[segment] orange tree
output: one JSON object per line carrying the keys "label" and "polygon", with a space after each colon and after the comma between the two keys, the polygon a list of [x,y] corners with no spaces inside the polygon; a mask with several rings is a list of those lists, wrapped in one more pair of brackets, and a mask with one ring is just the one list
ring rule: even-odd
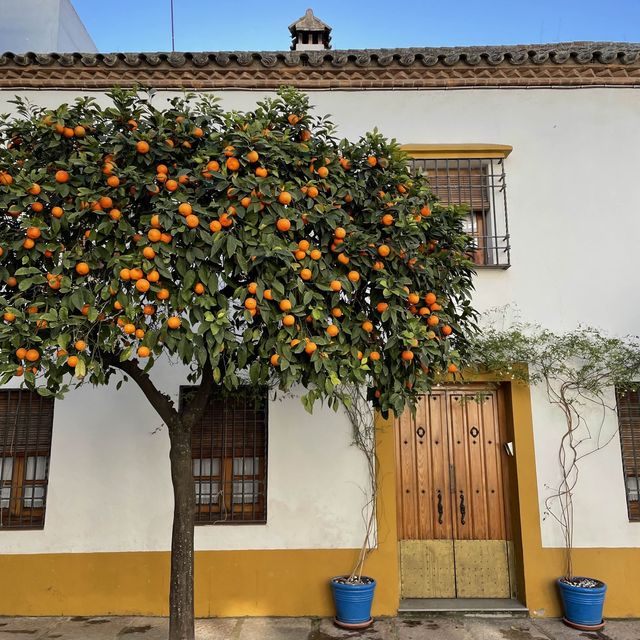
{"label": "orange tree", "polygon": [[[14,376],[43,395],[62,396],[70,384],[106,384],[117,374],[136,383],[168,427],[174,498],[170,608],[170,638],[193,638],[193,547],[194,497],[191,458],[191,431],[216,386],[231,390],[245,383],[289,389],[296,382],[306,387],[305,405],[309,411],[318,399],[338,407],[343,384],[365,385],[374,407],[399,413],[430,388],[436,377],[461,365],[475,315],[469,301],[472,272],[460,213],[435,202],[423,177],[410,175],[402,151],[376,131],[355,142],[337,139],[330,121],[310,115],[307,97],[289,88],[248,112],[224,111],[213,98],[186,96],[158,109],[136,91],[113,90],[106,109],[87,97],[49,111],[16,99],[14,116],[4,119],[0,134],[0,382],[6,384]],[[188,365],[196,390],[180,410],[148,375],[155,362],[169,355]]]}

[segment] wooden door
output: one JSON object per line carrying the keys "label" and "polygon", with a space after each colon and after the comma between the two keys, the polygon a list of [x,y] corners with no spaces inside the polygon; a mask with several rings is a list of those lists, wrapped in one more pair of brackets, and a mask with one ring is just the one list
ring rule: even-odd
{"label": "wooden door", "polygon": [[470,386],[439,388],[420,402],[414,419],[408,411],[399,419],[397,427],[397,491],[402,593],[402,597],[512,597],[511,539],[507,509],[507,472],[503,472],[506,436],[502,396],[498,389]]}

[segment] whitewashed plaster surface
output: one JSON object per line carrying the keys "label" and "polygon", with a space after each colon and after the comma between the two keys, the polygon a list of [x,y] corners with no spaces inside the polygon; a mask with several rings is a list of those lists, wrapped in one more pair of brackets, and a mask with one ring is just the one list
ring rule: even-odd
{"label": "whitewashed plaster surface", "polygon": [[[639,268],[638,243],[640,236],[640,91],[632,89],[477,89],[418,91],[331,91],[309,92],[319,114],[331,113],[340,135],[353,138],[374,127],[404,143],[496,143],[514,146],[506,162],[512,267],[504,271],[480,271],[476,280],[475,304],[482,310],[504,305],[516,305],[524,319],[561,331],[586,323],[616,334],[635,333],[640,326],[640,303],[633,285]],[[167,438],[151,409],[136,388],[120,391],[101,389],[73,393],[56,407],[46,528],[36,532],[0,532],[0,550],[10,553],[168,549],[171,507]],[[359,547],[362,529],[360,513],[365,467],[350,441],[346,419],[327,410],[307,416],[296,398],[270,403],[268,522],[267,526],[198,527],[195,540],[199,549]],[[640,546],[640,523],[628,523],[618,439],[616,435],[606,449],[584,461],[576,497],[576,547],[619,547]],[[563,427],[561,414],[550,406],[540,389],[532,390],[535,447],[540,511],[550,485],[557,481],[557,446]],[[224,106],[249,110],[264,93],[229,91],[221,93]],[[40,104],[52,106],[79,94],[72,92],[22,92]],[[542,522],[543,545],[561,546],[560,531],[549,517]],[[13,92],[0,94],[0,112],[7,112]],[[615,419],[610,417],[604,428],[615,431]],[[168,379],[176,393],[178,385],[173,375]],[[168,94],[157,95],[159,105]]]}

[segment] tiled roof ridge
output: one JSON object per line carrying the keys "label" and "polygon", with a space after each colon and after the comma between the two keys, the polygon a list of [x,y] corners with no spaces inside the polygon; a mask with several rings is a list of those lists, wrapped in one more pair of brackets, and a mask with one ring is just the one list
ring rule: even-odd
{"label": "tiled roof ridge", "polygon": [[36,53],[30,52],[19,54],[8,52],[0,53],[0,66],[36,66],[87,67],[123,65],[130,67],[152,67],[165,63],[172,67],[182,67],[189,65],[199,68],[211,65],[219,67],[259,65],[264,67],[309,65],[315,67],[340,67],[350,64],[361,67],[384,67],[394,63],[403,66],[421,65],[428,67],[440,64],[449,67],[458,65],[473,66],[483,65],[562,64],[570,61],[576,64],[632,64],[640,58],[640,43],[610,42],[564,42],[558,43],[526,45],[371,49],[330,50],[322,51],[261,51],[170,52],[74,53]]}

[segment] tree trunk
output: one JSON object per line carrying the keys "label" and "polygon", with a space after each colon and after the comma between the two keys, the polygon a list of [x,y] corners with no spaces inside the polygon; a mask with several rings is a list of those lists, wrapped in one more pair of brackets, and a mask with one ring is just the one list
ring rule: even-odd
{"label": "tree trunk", "polygon": [[172,534],[170,594],[170,619],[169,640],[194,640],[194,525],[195,503],[191,445],[191,421],[182,421],[169,428],[171,474],[174,493],[174,514]]}

